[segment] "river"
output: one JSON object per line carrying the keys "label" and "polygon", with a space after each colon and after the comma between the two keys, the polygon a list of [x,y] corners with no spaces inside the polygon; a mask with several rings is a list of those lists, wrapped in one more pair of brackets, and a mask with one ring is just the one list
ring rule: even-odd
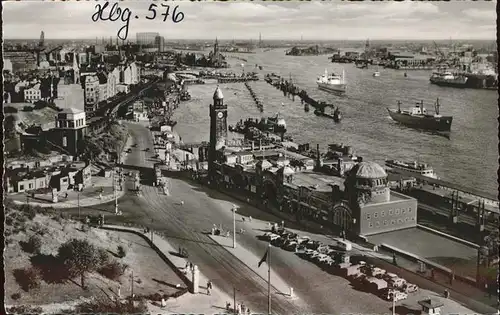
{"label": "river", "polygon": [[[314,116],[313,111],[305,113],[298,97],[293,101],[263,81],[249,83],[264,103],[264,113],[260,114],[244,84],[220,84],[228,107],[228,125],[249,117],[271,116],[279,112],[286,120],[288,131],[296,143],[319,143],[324,150],[329,143],[342,143],[352,146],[358,155],[383,165],[385,159],[415,160],[430,164],[442,179],[497,195],[498,143],[498,92],[489,90],[459,89],[435,86],[429,83],[430,71],[408,71],[408,77],[404,77],[404,71],[379,68],[381,77],[373,77],[374,69],[358,69],[352,64],[332,64],[326,55],[305,57],[285,56],[283,48],[254,54],[230,54],[247,60],[247,62],[231,57],[227,58],[232,71],[239,73],[243,71],[241,64],[245,64],[244,71],[255,71],[262,75],[273,72],[287,78],[291,77],[296,84],[307,91],[309,95],[318,100],[324,100],[340,107],[344,119],[338,124],[327,118]],[[174,117],[180,123],[175,127],[185,142],[209,141],[209,110],[215,85],[199,85],[188,87],[193,99],[188,102],[182,102]],[[412,106],[422,99],[429,110],[433,110],[435,101],[439,96],[441,114],[454,116],[449,138],[408,128],[398,124],[389,117],[386,107],[396,108],[398,99],[402,101],[402,109]],[[345,70],[348,87],[346,96],[337,96],[317,89],[315,79],[326,69],[339,73]],[[263,70],[255,69],[256,64],[263,66]]]}

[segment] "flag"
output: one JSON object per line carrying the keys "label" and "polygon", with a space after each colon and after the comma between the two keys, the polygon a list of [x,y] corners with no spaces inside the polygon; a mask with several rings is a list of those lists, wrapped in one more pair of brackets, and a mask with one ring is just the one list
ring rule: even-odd
{"label": "flag", "polygon": [[260,267],[262,263],[267,262],[267,258],[269,249],[267,249],[264,255],[260,261],[259,260],[258,267]]}

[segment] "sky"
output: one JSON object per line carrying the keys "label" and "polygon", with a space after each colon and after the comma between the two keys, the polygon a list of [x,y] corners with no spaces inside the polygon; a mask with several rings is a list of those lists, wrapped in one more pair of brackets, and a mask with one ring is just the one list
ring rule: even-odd
{"label": "sky", "polygon": [[[496,1],[465,1],[453,0],[449,2],[406,1],[400,2],[389,1],[377,2],[351,2],[336,0],[321,2],[317,1],[305,2],[245,2],[241,1],[221,2],[202,2],[172,1],[166,2],[142,0],[119,2],[119,7],[124,11],[126,7],[131,11],[127,40],[135,41],[137,32],[158,32],[167,39],[241,39],[258,39],[261,32],[263,40],[318,40],[413,39],[417,40],[434,39],[496,39]],[[22,1],[3,1],[3,34],[5,39],[34,39],[39,37],[40,31],[44,31],[46,39],[87,39],[116,37],[119,30],[127,23],[120,20],[93,22],[92,17],[96,10],[95,6],[103,1],[66,1],[42,2],[38,0]],[[177,11],[184,13],[184,19],[177,24],[172,21],[173,8],[178,6]],[[170,16],[163,22],[161,2],[170,5]],[[153,15],[148,9],[152,3],[156,4],[157,17],[153,20],[149,20],[144,17]],[[108,17],[111,5],[104,12]]]}

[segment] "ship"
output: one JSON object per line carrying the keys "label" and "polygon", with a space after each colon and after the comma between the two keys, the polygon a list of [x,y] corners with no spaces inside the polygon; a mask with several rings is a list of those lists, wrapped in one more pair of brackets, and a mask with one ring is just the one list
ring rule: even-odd
{"label": "ship", "polygon": [[452,72],[448,71],[436,71],[431,75],[430,80],[431,83],[434,84],[441,86],[462,87],[466,87],[468,78],[466,76],[458,74],[453,74]]}
{"label": "ship", "polygon": [[410,162],[406,162],[395,160],[385,160],[385,164],[388,168],[396,173],[402,173],[407,175],[418,174],[422,176],[431,177],[429,178],[439,179],[437,175],[434,171],[433,168],[424,163],[417,163],[416,161]]}
{"label": "ship", "polygon": [[249,118],[244,121],[240,120],[235,126],[230,125],[228,128],[230,132],[235,132],[244,134],[248,132],[249,129],[255,128],[262,132],[270,132],[278,134],[286,133],[287,129],[286,128],[286,123],[284,117],[283,119],[278,113],[276,116],[267,118],[255,119]]}
{"label": "ship", "polygon": [[374,77],[379,77],[380,76],[380,72],[379,71],[375,71],[373,74]]}
{"label": "ship", "polygon": [[453,118],[452,116],[441,116],[439,113],[439,98],[437,98],[435,106],[435,114],[428,114],[426,109],[424,107],[423,100],[414,107],[409,110],[400,110],[401,102],[398,100],[398,109],[396,110],[387,108],[389,114],[392,119],[404,125],[415,128],[437,131],[448,132],[450,131]]}
{"label": "ship", "polygon": [[345,75],[344,70],[342,71],[342,75],[340,76],[333,73],[329,75],[326,69],[325,72],[322,76],[317,79],[317,83],[319,88],[327,91],[334,92],[339,92],[344,93],[346,92],[346,88]]}

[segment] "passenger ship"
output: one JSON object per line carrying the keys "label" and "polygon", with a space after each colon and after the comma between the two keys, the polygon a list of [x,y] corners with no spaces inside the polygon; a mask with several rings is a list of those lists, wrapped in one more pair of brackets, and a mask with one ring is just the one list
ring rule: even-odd
{"label": "passenger ship", "polygon": [[346,91],[346,86],[345,73],[343,69],[342,74],[341,76],[340,76],[333,73],[329,75],[326,69],[325,73],[316,80],[317,84],[319,88],[330,92],[343,93],[347,92]]}
{"label": "passenger ship", "polygon": [[385,163],[386,166],[398,173],[403,173],[408,175],[415,174],[432,178],[439,179],[437,175],[434,171],[433,168],[424,163],[417,163],[416,161],[410,162],[404,162],[396,160],[386,160]]}

